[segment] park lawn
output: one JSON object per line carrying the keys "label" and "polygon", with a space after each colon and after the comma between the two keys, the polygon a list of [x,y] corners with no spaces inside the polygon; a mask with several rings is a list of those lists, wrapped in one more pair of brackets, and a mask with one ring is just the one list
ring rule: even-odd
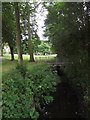
{"label": "park lawn", "polygon": [[[55,58],[56,56],[56,54],[51,54],[53,55],[34,55],[34,59],[37,61],[46,60],[51,60]],[[29,55],[25,55],[24,53],[23,58],[23,60],[25,60],[29,61],[30,56]],[[6,59],[10,59],[11,57],[11,55],[9,54],[4,54],[3,58]],[[15,60],[19,59],[18,58],[18,55],[16,54],[14,54]]]}
{"label": "park lawn", "polygon": [[3,60],[2,61],[2,75],[6,73],[10,72],[11,69],[12,71],[13,67],[14,69],[17,63],[17,61],[11,61],[7,59]]}
{"label": "park lawn", "polygon": [[[26,65],[27,69],[33,69],[33,67],[37,65],[37,66],[43,63],[48,60],[52,60],[57,56],[55,55],[46,55],[48,56],[41,55],[33,56],[35,57],[35,61],[37,62],[31,63],[29,61],[29,55],[23,55],[23,61],[24,59],[23,64]],[[2,75],[6,73],[8,73],[15,68],[18,63],[18,59],[17,61],[18,57],[16,53],[15,56],[15,60],[14,61],[10,61],[10,54],[6,54],[3,56],[2,65]]]}
{"label": "park lawn", "polygon": [[[3,61],[2,64],[2,74],[7,73],[8,73],[16,67],[18,63],[18,61],[12,61],[14,62],[10,61],[5,62],[7,61]],[[25,65],[28,70],[30,70],[34,68],[36,65],[37,67],[43,64],[46,64],[44,63],[46,62],[42,61],[38,62],[40,61],[31,63],[27,61],[25,61],[24,60],[23,65]]]}
{"label": "park lawn", "polygon": [[[7,60],[3,60],[2,63],[2,75],[6,74],[4,73],[9,73],[11,71],[17,66],[18,62],[17,60],[13,61]],[[31,63],[27,62],[29,61],[24,61],[23,63],[28,69],[32,69],[36,64],[41,64],[39,62]]]}
{"label": "park lawn", "polygon": [[0,80],[2,76],[2,61],[0,61]]}

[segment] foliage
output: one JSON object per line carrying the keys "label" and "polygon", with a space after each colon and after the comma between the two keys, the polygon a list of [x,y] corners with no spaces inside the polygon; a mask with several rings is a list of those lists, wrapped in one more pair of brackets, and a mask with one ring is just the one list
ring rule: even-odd
{"label": "foliage", "polygon": [[[85,13],[83,5],[83,3],[54,3],[54,5],[50,5],[47,9],[48,9],[48,13],[46,21],[45,20],[46,26],[46,34],[49,38],[49,39],[53,44],[53,46],[55,50],[59,57],[62,57],[70,60],[74,60],[75,57],[74,56],[80,55],[83,48],[85,49],[86,48],[87,40],[85,38],[86,33],[85,30],[86,30],[85,25],[84,27],[85,21]],[[84,31],[85,33],[83,35]],[[73,8],[72,6],[73,4]]]}
{"label": "foliage", "polygon": [[[88,88],[87,84],[88,78],[88,44],[89,46],[88,37],[88,26],[87,21],[88,23],[87,8],[87,4],[83,3],[84,2],[79,3],[75,2],[77,3],[69,2],[71,3],[63,3],[57,2],[59,3],[53,3],[47,6],[48,13],[47,18],[45,22],[46,26],[46,31],[45,29],[46,35],[52,43],[54,48],[54,49],[56,52],[60,61],[63,62],[64,62],[65,67],[65,71],[67,75],[70,79],[72,81],[70,81],[73,87],[74,88],[78,91],[77,93],[79,97],[80,100],[81,98],[81,103],[82,105],[84,101],[85,105],[89,99],[86,99],[89,97],[87,96]],[[85,109],[84,107],[83,109]],[[83,97],[80,97],[81,96]]]}
{"label": "foliage", "polygon": [[30,57],[30,62],[34,62],[35,61],[34,58],[32,46],[32,38],[35,38],[33,39],[38,38],[39,38],[37,34],[37,25],[35,17],[36,15],[35,16],[36,12],[36,9],[38,5],[36,4],[38,3],[36,3],[27,2],[25,3],[20,4],[21,16],[21,23],[22,31],[22,35],[24,39],[23,40],[29,39],[28,40],[28,50]]}
{"label": "foliage", "polygon": [[88,91],[89,93],[88,85],[89,87],[88,80],[88,71],[87,67],[88,69],[87,65],[87,61],[84,61],[83,64],[81,64],[73,65],[75,64],[71,65],[67,65],[66,69],[65,67],[65,73],[66,71],[67,75],[69,78],[70,79],[69,82],[74,90],[76,91],[79,102],[80,108],[79,112],[80,112],[81,115],[82,113],[82,116],[87,117],[88,115],[88,109],[87,111],[88,107],[89,98]]}
{"label": "foliage", "polygon": [[5,42],[6,42],[12,45],[12,46],[15,45],[15,20],[14,13],[13,4],[9,3],[3,3],[2,6],[2,34],[3,38],[2,41]]}
{"label": "foliage", "polygon": [[[2,6],[2,35],[3,39],[2,40],[2,45],[4,43],[8,43],[9,46],[11,51],[11,56],[13,54],[12,51],[13,53],[13,48],[15,44],[15,20],[14,13],[13,4],[11,3],[3,3]],[[12,61],[14,58],[13,56]]]}
{"label": "foliage", "polygon": [[38,52],[44,55],[46,54],[50,54],[51,52],[51,46],[49,42],[47,41],[42,41],[40,45],[38,47]]}
{"label": "foliage", "polygon": [[32,40],[33,52],[36,54],[38,52],[39,46],[41,43],[41,41],[37,38],[33,38]]}
{"label": "foliage", "polygon": [[[41,43],[41,41],[39,39],[35,38],[32,39],[32,44],[33,52],[36,53],[38,52],[38,47]],[[22,44],[23,54],[28,54],[29,53],[28,46],[28,40],[26,39],[24,40],[23,40]]]}
{"label": "foliage", "polygon": [[[50,43],[48,42],[50,41],[40,41],[39,39],[35,38],[33,38],[32,41],[32,45],[34,54],[38,55],[39,54],[43,55],[52,53],[52,51],[51,47],[52,47]],[[28,40],[26,39],[27,40],[23,40],[22,44],[23,54],[28,54],[29,53],[28,48]]]}
{"label": "foliage", "polygon": [[14,60],[14,55],[13,50],[15,46],[16,41],[15,43],[16,38],[15,29],[16,29],[15,26],[15,21],[14,10],[13,3],[3,3],[2,6],[2,54],[3,52],[3,48],[5,43],[9,43],[8,44],[10,48],[11,56],[11,60]]}
{"label": "foliage", "polygon": [[26,73],[27,71],[26,66],[22,64],[23,65],[19,65],[19,63],[16,67],[17,71],[18,69],[20,73],[23,78],[25,78]]}
{"label": "foliage", "polygon": [[[30,118],[34,120],[36,120],[39,116],[39,112],[38,110],[40,109],[42,101],[44,102],[48,102],[48,103],[53,101],[53,99],[50,93],[55,92],[56,88],[56,86],[59,82],[59,80],[57,76],[51,72],[50,68],[51,67],[43,64],[39,65],[41,66],[38,65],[30,71],[25,69],[25,71],[23,67],[24,66],[20,66],[16,67],[19,69],[13,69],[12,72],[3,76],[3,88],[2,92],[3,98],[3,118]],[[19,73],[24,73],[24,72],[26,73],[24,77]]]}
{"label": "foliage", "polygon": [[[29,26],[31,30],[30,29],[31,33],[32,38],[39,38],[37,34],[37,25],[35,17],[36,17],[36,11],[37,13],[36,9],[38,6],[36,1],[36,3],[32,2],[28,2],[24,3],[21,3],[19,4],[20,12],[21,23],[21,27],[22,35],[25,39],[28,38],[28,16],[30,16],[30,26]],[[23,38],[22,39],[23,41]]]}

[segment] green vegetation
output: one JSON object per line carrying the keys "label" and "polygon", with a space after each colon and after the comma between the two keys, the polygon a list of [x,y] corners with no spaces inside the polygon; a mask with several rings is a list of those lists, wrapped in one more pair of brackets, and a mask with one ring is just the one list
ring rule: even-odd
{"label": "green vegetation", "polygon": [[[3,57],[2,64],[1,62],[2,66],[1,69],[2,67],[2,72],[3,74],[8,72],[12,71],[12,69],[16,67],[18,58],[17,54],[13,55],[15,56],[15,60],[14,61],[10,61],[10,54],[5,54]],[[27,65],[27,68],[31,68],[37,64],[37,63],[40,64],[41,63],[48,60],[54,60],[56,56],[55,54],[53,55],[46,55],[48,56],[40,55],[36,55],[35,58],[35,60],[38,62],[32,63],[27,62],[29,61],[29,55],[23,55],[24,62],[22,63]],[[40,62],[40,63],[39,63],[39,62]]]}
{"label": "green vegetation", "polygon": [[2,103],[2,62],[0,62],[0,118],[1,120],[2,112],[2,107],[1,109]]}
{"label": "green vegetation", "polygon": [[70,83],[76,91],[80,101],[81,106],[82,108],[83,104],[87,106],[83,108],[82,112],[83,114],[87,114],[88,103],[90,100],[90,95],[88,98],[88,86],[90,86],[88,83],[88,46],[89,44],[88,39],[90,39],[90,36],[88,36],[87,32],[89,28],[87,22],[89,21],[88,14],[89,14],[87,10],[89,6],[88,7],[88,3],[77,3],[79,2],[73,3],[74,2],[68,3],[61,3],[57,2],[46,6],[48,13],[47,18],[45,22],[46,28],[45,33],[46,31],[45,35],[49,37],[49,39],[53,45],[54,48],[58,56],[59,61],[63,62],[65,67],[64,70],[67,76],[70,80]]}
{"label": "green vegetation", "polygon": [[53,101],[53,97],[49,94],[56,91],[56,86],[60,81],[57,76],[57,75],[52,73],[51,70],[50,66],[49,66],[45,64],[37,64],[31,69],[27,70],[25,66],[22,66],[18,65],[17,67],[7,74],[4,74],[3,77],[3,92],[2,90],[3,96],[3,118],[30,118],[34,120],[35,120],[39,117],[39,113],[38,110],[41,109],[41,104],[45,104],[43,103],[45,102],[49,103]]}
{"label": "green vegetation", "polygon": [[[47,2],[40,3],[36,2],[16,3],[11,2],[9,3],[3,3],[2,8],[2,33],[1,52],[3,59],[2,63],[0,62],[0,71],[4,72],[0,74],[0,79],[2,76],[3,88],[3,117],[8,118],[20,118],[20,117],[24,118],[29,117],[34,120],[36,120],[39,116],[39,109],[41,109],[41,105],[45,102],[52,102],[53,99],[50,93],[55,91],[56,87],[59,82],[56,74],[52,73],[50,66],[46,65],[44,61],[52,60],[56,60],[55,63],[60,63],[61,68],[69,79],[68,82],[77,93],[78,98],[80,105],[80,112],[84,117],[88,117],[87,116],[88,103],[90,108],[90,95],[87,94],[90,88],[90,82],[88,82],[88,51],[90,44],[88,40],[90,39],[90,33],[88,36],[88,31],[90,31],[90,16],[89,9],[90,7],[88,2]],[[42,14],[45,9],[48,13],[45,21],[45,35],[48,39],[48,41],[41,41],[37,33],[38,29],[37,18],[37,14],[39,6],[41,6],[41,10]],[[3,49],[5,45],[8,45],[10,49],[10,54],[5,54],[3,57]],[[3,68],[1,70],[1,63]],[[52,55],[53,52],[56,55]],[[11,59],[13,61],[8,61]],[[11,53],[11,58],[10,56]],[[57,54],[57,59],[56,57]]]}
{"label": "green vegetation", "polygon": [[3,54],[3,48],[5,43],[8,43],[10,49],[11,55],[11,60],[14,60],[14,53],[15,41],[16,37],[15,39],[16,35],[15,37],[15,17],[13,13],[14,7],[13,9],[13,4],[11,3],[3,3],[2,12],[3,13],[2,16],[2,34],[3,38],[2,41],[2,56]]}

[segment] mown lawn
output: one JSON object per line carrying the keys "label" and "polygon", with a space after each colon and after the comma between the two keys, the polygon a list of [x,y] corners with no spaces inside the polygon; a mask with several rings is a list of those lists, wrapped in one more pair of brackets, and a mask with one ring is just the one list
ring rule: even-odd
{"label": "mown lawn", "polygon": [[[29,55],[23,55],[23,64],[26,65],[27,68],[30,69],[31,69],[35,66],[36,66],[37,63],[38,65],[42,63],[43,62],[47,61],[48,60],[52,60],[57,56],[55,55],[50,55],[44,56],[46,55],[40,55],[34,56],[35,58],[35,62],[34,63],[30,63],[29,60]],[[2,67],[0,67],[1,68],[2,68],[1,72],[2,70],[2,74],[4,74],[8,72],[10,72],[10,70],[11,70],[16,67],[16,66],[18,62],[17,58],[18,60],[18,57],[16,53],[15,56],[15,60],[14,61],[10,61],[10,54],[5,54],[3,57],[2,63]]]}
{"label": "mown lawn", "polygon": [[0,58],[0,120],[2,117],[1,118],[2,114],[2,106],[1,108],[2,104],[2,62]]}
{"label": "mown lawn", "polygon": [[[40,60],[38,61],[45,60],[51,60],[56,57],[56,54],[51,54],[53,55],[34,55],[35,60],[37,61]],[[24,60],[28,60],[29,61],[30,56],[29,55],[25,55],[24,53],[23,58]],[[4,54],[3,58],[6,59],[10,59],[11,55],[10,57],[10,54]],[[19,59],[18,58],[18,55],[16,54],[14,54],[15,60]]]}

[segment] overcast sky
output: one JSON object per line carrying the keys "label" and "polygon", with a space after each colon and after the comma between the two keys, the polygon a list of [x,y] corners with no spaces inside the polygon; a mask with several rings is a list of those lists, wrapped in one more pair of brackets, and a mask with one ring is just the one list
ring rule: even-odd
{"label": "overcast sky", "polygon": [[44,27],[44,20],[45,20],[48,13],[46,9],[43,9],[42,5],[40,3],[38,10],[37,9],[38,12],[36,18],[36,19],[38,26],[38,34],[41,40],[45,40],[46,38],[43,36],[44,32],[43,30],[46,29],[42,27]]}

